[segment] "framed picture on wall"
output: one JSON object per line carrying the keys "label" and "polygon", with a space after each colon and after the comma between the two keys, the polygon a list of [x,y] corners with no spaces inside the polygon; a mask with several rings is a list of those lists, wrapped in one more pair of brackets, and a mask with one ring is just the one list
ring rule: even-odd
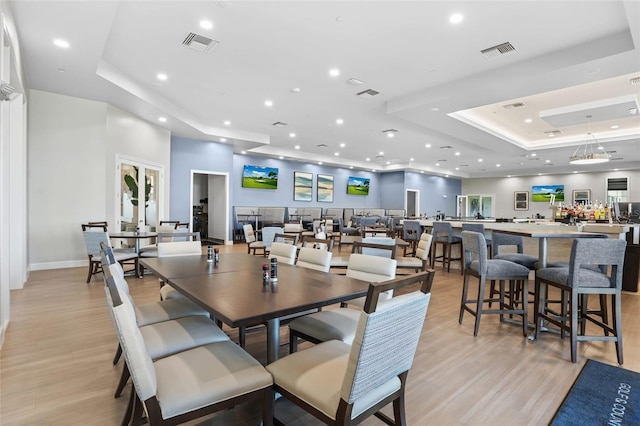
{"label": "framed picture on wall", "polygon": [[529,210],[529,192],[527,191],[516,191],[514,194],[514,210]]}
{"label": "framed picture on wall", "polygon": [[313,174],[311,173],[294,171],[294,201],[312,201],[312,186]]}
{"label": "framed picture on wall", "polygon": [[590,190],[588,189],[583,189],[579,190],[574,190],[573,193],[573,204],[589,204],[590,196]]}
{"label": "framed picture on wall", "polygon": [[334,176],[330,175],[318,174],[317,177],[317,202],[333,202],[334,190]]}

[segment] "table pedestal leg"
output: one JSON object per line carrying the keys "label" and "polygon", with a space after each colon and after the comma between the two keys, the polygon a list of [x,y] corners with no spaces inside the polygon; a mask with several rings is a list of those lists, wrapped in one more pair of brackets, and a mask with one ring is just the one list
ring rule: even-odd
{"label": "table pedestal leg", "polygon": [[280,318],[275,318],[267,321],[267,363],[269,364],[276,361],[278,359],[278,355],[280,340]]}

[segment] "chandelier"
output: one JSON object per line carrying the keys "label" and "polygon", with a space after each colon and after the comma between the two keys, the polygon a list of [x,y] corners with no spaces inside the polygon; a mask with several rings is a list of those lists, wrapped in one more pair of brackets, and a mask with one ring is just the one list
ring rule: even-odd
{"label": "chandelier", "polygon": [[[588,130],[585,139],[582,144],[578,146],[569,160],[569,164],[580,165],[587,165],[608,162],[609,160],[609,156],[599,142],[591,132],[590,129],[590,123],[591,115],[585,117],[589,120]],[[594,147],[598,147],[595,150]]]}

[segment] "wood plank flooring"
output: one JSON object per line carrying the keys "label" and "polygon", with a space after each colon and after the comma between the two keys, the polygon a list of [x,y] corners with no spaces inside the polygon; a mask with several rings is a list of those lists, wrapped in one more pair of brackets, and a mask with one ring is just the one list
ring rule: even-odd
{"label": "wood plank flooring", "polygon": [[[571,364],[568,339],[561,340],[558,335],[546,333],[535,343],[526,342],[517,325],[499,323],[497,316],[483,316],[478,338],[473,336],[473,318],[466,314],[462,326],[457,322],[462,280],[459,269],[448,273],[437,266],[431,301],[414,364],[409,375],[406,402],[409,425],[443,424],[450,425],[547,425],[588,357],[616,366],[615,349],[613,343],[597,342],[579,343],[579,363]],[[112,366],[111,362],[116,346],[116,338],[106,306],[101,276],[95,276],[89,285],[85,283],[86,268],[32,272],[24,289],[11,292],[11,321],[0,355],[0,425],[118,425],[126,406],[128,391],[119,399],[112,398],[123,365]],[[623,296],[623,316],[625,368],[640,372],[640,295],[626,292]],[[259,425],[259,406],[246,404],[193,424],[220,425]],[[158,300],[158,280],[148,274],[142,279],[128,278],[132,295],[138,304]],[[293,426],[314,425],[319,423],[284,400],[279,400],[276,410],[280,419]],[[247,335],[247,350],[263,363],[266,359],[265,334],[260,332]],[[233,246],[218,246],[223,251],[245,251],[244,243]],[[565,246],[555,249],[551,257],[561,260],[566,252]],[[287,327],[282,329],[282,344],[288,343]],[[225,328],[233,340],[238,339],[236,330]],[[364,425],[382,424],[374,419],[368,419]],[[286,345],[281,348],[281,356],[286,356]]]}

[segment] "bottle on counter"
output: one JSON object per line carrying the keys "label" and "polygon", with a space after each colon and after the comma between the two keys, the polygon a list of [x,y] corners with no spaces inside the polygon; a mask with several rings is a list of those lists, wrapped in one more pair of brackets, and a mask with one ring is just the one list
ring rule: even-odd
{"label": "bottle on counter", "polygon": [[270,280],[271,282],[275,282],[278,280],[277,273],[277,258],[271,258]]}
{"label": "bottle on counter", "polygon": [[208,246],[207,257],[207,262],[211,263],[212,261],[213,263],[213,254],[212,245],[210,245]]}

